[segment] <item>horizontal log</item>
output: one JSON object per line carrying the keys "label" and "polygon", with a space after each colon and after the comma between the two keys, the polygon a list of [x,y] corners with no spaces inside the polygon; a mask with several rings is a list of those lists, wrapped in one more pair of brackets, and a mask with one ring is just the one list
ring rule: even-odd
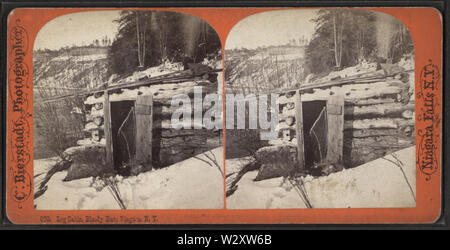
{"label": "horizontal log", "polygon": [[414,119],[415,117],[415,110],[407,110],[403,111],[401,115],[403,118],[410,119]]}
{"label": "horizontal log", "polygon": [[[97,95],[105,91],[112,92],[118,89],[127,88],[135,88],[143,86],[148,86],[170,84],[181,84],[186,82],[199,81],[206,81],[200,76],[196,76],[194,72],[194,75],[190,69],[186,71],[181,71],[173,72],[163,75],[147,78],[149,79],[143,79],[133,82],[129,82],[123,83],[119,81],[116,85],[111,86],[107,87],[103,86],[94,90],[84,91],[78,91],[74,93],[45,99],[43,98],[35,101],[42,102],[52,102],[69,98],[80,96],[84,96]],[[210,73],[219,72],[223,69],[214,69],[210,71]]]}
{"label": "horizontal log", "polygon": [[280,112],[280,116],[286,117],[289,116],[294,116],[295,118],[295,109],[291,109],[286,106],[288,105],[284,106],[280,111],[282,112]]}
{"label": "horizontal log", "polygon": [[95,103],[93,106],[94,109],[98,110],[102,110],[103,108],[103,103]]}
{"label": "horizontal log", "polygon": [[105,138],[103,138],[99,141],[94,141],[90,139],[92,138],[86,138],[77,141],[77,145],[84,146],[98,146],[105,147],[106,145],[106,143]]}
{"label": "horizontal log", "polygon": [[415,110],[415,104],[410,104],[404,105],[400,103],[396,103],[394,104],[380,104],[361,106],[345,106],[344,116],[349,116],[375,116],[396,115],[401,116],[404,111],[408,110],[412,111]]}
{"label": "horizontal log", "polygon": [[95,116],[92,120],[92,121],[95,125],[100,126],[103,124],[103,119],[104,121],[103,117],[97,116],[96,118]]}
{"label": "horizontal log", "polygon": [[368,99],[362,99],[350,100],[346,101],[345,105],[347,106],[348,105],[363,106],[367,105],[386,104],[391,104],[396,103],[396,98],[370,98]]}
{"label": "horizontal log", "polygon": [[[110,98],[110,102],[118,101],[135,100],[138,95],[153,95],[155,102],[169,103],[175,95],[182,94],[186,94],[191,97],[194,92],[194,87],[202,87],[202,94],[211,93],[217,93],[217,83],[188,81],[187,82],[177,83],[164,84],[160,84],[148,86],[144,86],[132,88],[133,87],[125,87],[118,89],[116,89],[114,93],[111,93]],[[87,97],[84,103],[88,105],[99,103],[103,103],[104,99],[102,95],[92,95]]]}
{"label": "horizontal log", "polygon": [[[396,95],[409,90],[409,84],[396,80],[392,80],[390,81],[369,83],[359,84],[352,84],[340,86],[334,86],[329,88],[323,89],[313,88],[307,93],[302,93],[302,101],[325,100],[330,96],[337,95],[343,95],[346,101],[355,101],[361,99],[378,98],[388,96]],[[295,96],[289,97],[284,95],[280,95],[279,100],[279,104],[293,103],[295,99]]]}
{"label": "horizontal log", "polygon": [[365,147],[387,147],[385,148],[394,147],[405,147],[410,146],[414,144],[415,141],[412,137],[410,140],[400,139],[399,137],[395,136],[372,136],[374,137],[354,138],[351,141],[352,145],[351,143],[352,148]]}
{"label": "horizontal log", "polygon": [[273,146],[282,145],[288,145],[296,147],[297,145],[297,140],[298,139],[294,138],[290,141],[282,139],[283,138],[277,138],[279,139],[271,140],[268,141],[269,145],[275,145]]}
{"label": "horizontal log", "polygon": [[294,129],[295,131],[295,124],[291,125],[288,125],[284,120],[280,120],[279,124],[277,124],[276,130],[280,131],[286,129]]}
{"label": "horizontal log", "polygon": [[[172,106],[172,102],[173,98],[155,98],[154,101],[154,105],[167,106],[169,107]],[[194,95],[194,94],[192,91],[191,93],[187,93],[187,95],[190,99],[192,104],[193,101]],[[215,94],[215,92],[202,92],[202,100],[204,99],[207,94]]]}
{"label": "horizontal log", "polygon": [[[162,119],[154,118],[153,125],[153,129],[173,129],[171,119]],[[193,119],[189,122],[182,119],[181,120],[182,129],[184,129],[185,124],[188,128],[185,129],[194,129],[194,125],[197,124],[200,128],[205,129],[203,122],[203,120],[198,123]]]}
{"label": "horizontal log", "polygon": [[[154,116],[158,116],[159,115],[162,117],[171,117],[174,112],[177,111],[182,111],[184,107],[185,108],[187,108],[194,116],[194,104],[192,100],[191,105],[178,106],[174,106],[160,105],[158,102],[154,107]],[[202,108],[201,106],[202,111],[202,115],[213,107],[214,105],[210,103],[202,103]]]}
{"label": "horizontal log", "polygon": [[[399,102],[395,102],[395,100],[391,98],[387,99],[392,101],[383,102],[384,100],[380,102],[375,99],[370,99],[371,101],[367,99],[359,101],[365,101],[363,105],[353,105],[349,102],[346,103],[345,108],[345,115],[363,116],[366,115],[401,115],[404,111],[408,110],[412,111],[415,110],[415,105],[413,101],[405,105]],[[279,114],[280,120],[284,120],[288,117],[295,115],[295,110],[288,109],[285,105]],[[409,118],[411,117],[406,117],[406,113],[404,118]],[[373,103],[370,106],[369,103]]]}
{"label": "horizontal log", "polygon": [[344,137],[347,138],[360,138],[378,136],[394,136],[399,134],[400,133],[398,129],[356,129],[354,130],[348,130],[344,132]]}
{"label": "horizontal log", "polygon": [[86,122],[90,122],[94,120],[93,119],[94,117],[89,113],[88,112],[85,116],[85,120]]}
{"label": "horizontal log", "polygon": [[162,148],[172,147],[177,148],[187,148],[191,147],[193,148],[197,146],[197,145],[201,146],[205,144],[206,142],[206,138],[202,137],[192,136],[188,137],[183,137],[165,138],[161,138],[159,141],[159,146]]}
{"label": "horizontal log", "polygon": [[172,129],[163,129],[165,130],[161,130],[160,138],[165,138],[181,137],[192,136],[199,136],[207,138],[212,137],[218,137],[221,135],[221,131],[217,130],[213,130],[201,129],[200,130],[196,129],[182,129],[178,130]]}
{"label": "horizontal log", "polygon": [[220,136],[216,136],[218,137],[212,137],[206,138],[206,142],[204,146],[206,148],[210,149],[220,147],[218,146],[222,145],[222,141]]}
{"label": "horizontal log", "polygon": [[351,129],[359,129],[380,128],[397,128],[407,126],[414,126],[415,124],[414,120],[412,119],[394,118],[377,118],[373,119],[351,120],[344,121],[344,130]]}
{"label": "horizontal log", "polygon": [[86,124],[84,130],[85,131],[99,130],[103,130],[104,128],[104,126],[103,125],[99,126],[92,122],[90,122]]}
{"label": "horizontal log", "polygon": [[93,107],[90,112],[89,114],[92,118],[95,117],[99,116],[102,117],[104,116],[104,110],[102,109],[98,110]]}

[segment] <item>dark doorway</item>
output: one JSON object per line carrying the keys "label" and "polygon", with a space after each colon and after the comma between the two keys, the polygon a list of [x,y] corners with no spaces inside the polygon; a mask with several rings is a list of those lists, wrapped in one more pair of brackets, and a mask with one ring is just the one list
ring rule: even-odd
{"label": "dark doorway", "polygon": [[306,102],[302,102],[303,114],[303,122],[304,142],[305,160],[305,164],[306,168],[311,168],[315,164],[323,162],[326,156],[327,144],[327,137],[328,129],[327,122],[326,101],[308,101]]}
{"label": "dark doorway", "polygon": [[132,159],[135,154],[135,122],[134,109],[135,101],[121,101],[119,102],[111,102],[111,124],[112,134],[113,154],[114,168],[119,171],[124,168],[124,165],[127,165]]}

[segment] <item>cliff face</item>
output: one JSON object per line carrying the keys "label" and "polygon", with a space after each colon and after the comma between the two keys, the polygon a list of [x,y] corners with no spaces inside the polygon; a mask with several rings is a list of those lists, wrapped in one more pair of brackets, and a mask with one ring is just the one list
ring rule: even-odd
{"label": "cliff face", "polygon": [[254,93],[269,92],[275,89],[295,88],[304,78],[304,46],[274,46],[255,50],[241,51],[227,51],[225,54],[225,77],[227,86],[225,91],[235,93]]}
{"label": "cliff face", "polygon": [[[77,140],[83,137],[83,128],[84,126],[82,116],[84,112],[81,98],[77,97],[68,98],[63,100],[48,102],[44,102],[44,99],[58,96],[62,96],[88,90],[99,86],[106,82],[107,62],[107,47],[75,47],[77,48],[63,49],[56,51],[34,51],[33,58],[33,78],[34,132],[34,158],[40,158],[52,156],[58,153],[54,151],[63,151],[65,147],[75,145]],[[54,139],[59,138],[57,143]]]}
{"label": "cliff face", "polygon": [[42,88],[45,88],[46,95],[71,93],[77,89],[84,89],[94,88],[102,84],[107,81],[106,77],[107,65],[107,48],[99,47],[100,48],[84,47],[48,52],[35,51],[33,57],[33,85],[35,89],[40,88],[33,93],[40,93],[44,95]]}

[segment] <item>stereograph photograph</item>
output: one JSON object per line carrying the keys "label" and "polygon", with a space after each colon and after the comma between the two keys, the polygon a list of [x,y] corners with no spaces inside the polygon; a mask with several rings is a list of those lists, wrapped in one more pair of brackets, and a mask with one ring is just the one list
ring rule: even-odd
{"label": "stereograph photograph", "polygon": [[[227,96],[240,95],[245,111],[232,114],[239,120],[247,119],[247,126],[237,130],[227,126],[226,135],[226,183],[227,209],[323,208],[416,207],[416,197],[414,45],[407,28],[395,18],[389,15],[374,11],[347,9],[320,9],[316,10],[284,10],[264,12],[247,17],[232,28],[225,45],[225,87]],[[251,119],[272,124],[270,128],[254,123],[252,128]],[[270,139],[261,135],[269,129],[275,133]],[[261,101],[269,100],[265,108],[261,108]],[[255,102],[259,106],[258,110],[253,109]],[[252,117],[253,113],[265,118]]]}
{"label": "stereograph photograph", "polygon": [[[207,110],[220,123],[220,113],[213,108],[218,99],[207,102],[202,100],[208,93],[217,96],[222,93],[222,49],[220,40],[214,29],[202,19],[188,14],[165,11],[88,11],[64,15],[51,20],[38,33],[33,49],[34,165],[34,209],[50,210],[145,209],[223,209],[223,169],[222,128],[206,128],[201,119]],[[180,126],[173,126],[176,121]]]}
{"label": "stereograph photograph", "polygon": [[8,217],[13,223],[34,224],[121,224],[128,223],[182,224],[385,223],[432,223],[440,216],[441,209],[442,16],[433,8],[209,8],[119,8],[99,9],[67,8],[32,8],[14,9],[8,17],[7,60],[7,76],[6,201]]}

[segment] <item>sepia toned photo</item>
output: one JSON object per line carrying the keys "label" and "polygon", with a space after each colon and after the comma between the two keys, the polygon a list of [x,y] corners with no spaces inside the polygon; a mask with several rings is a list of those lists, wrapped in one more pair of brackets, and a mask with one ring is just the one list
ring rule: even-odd
{"label": "sepia toned photo", "polygon": [[255,14],[247,17],[234,26],[228,35],[225,46],[225,79],[226,99],[231,98],[242,107],[242,111],[227,110],[227,119],[236,122],[226,130],[226,202],[228,209],[333,208],[343,208],[416,207],[416,201],[415,62],[414,45],[408,30],[403,23],[390,15],[374,11],[350,9],[280,10]]}
{"label": "sepia toned photo", "polygon": [[[109,11],[84,11],[60,16],[48,22],[39,32],[34,43],[33,58],[33,103],[34,157],[33,161],[34,191],[34,208],[41,210],[163,209],[220,209],[224,207],[222,127],[205,127],[202,118],[221,124],[221,106],[216,106],[223,89],[221,42],[215,30],[203,20],[193,15],[175,12],[150,10],[113,10]],[[205,99],[208,95],[216,98]]]}
{"label": "sepia toned photo", "polygon": [[[124,7],[120,4],[94,8],[76,7],[68,3],[42,9],[24,2],[22,7],[5,9],[5,104],[5,223],[26,225],[87,224],[139,224],[154,227],[177,225],[188,228],[195,224],[212,225],[254,225],[359,224],[427,224],[439,222],[443,212],[442,144],[444,57],[443,15],[438,7],[357,7],[353,4],[309,7],[300,3],[295,7],[199,7],[163,6]],[[178,245],[186,245],[198,238],[183,232],[175,238]],[[254,238],[262,245],[262,239],[271,240],[261,235]],[[203,246],[220,244],[213,239]]]}

